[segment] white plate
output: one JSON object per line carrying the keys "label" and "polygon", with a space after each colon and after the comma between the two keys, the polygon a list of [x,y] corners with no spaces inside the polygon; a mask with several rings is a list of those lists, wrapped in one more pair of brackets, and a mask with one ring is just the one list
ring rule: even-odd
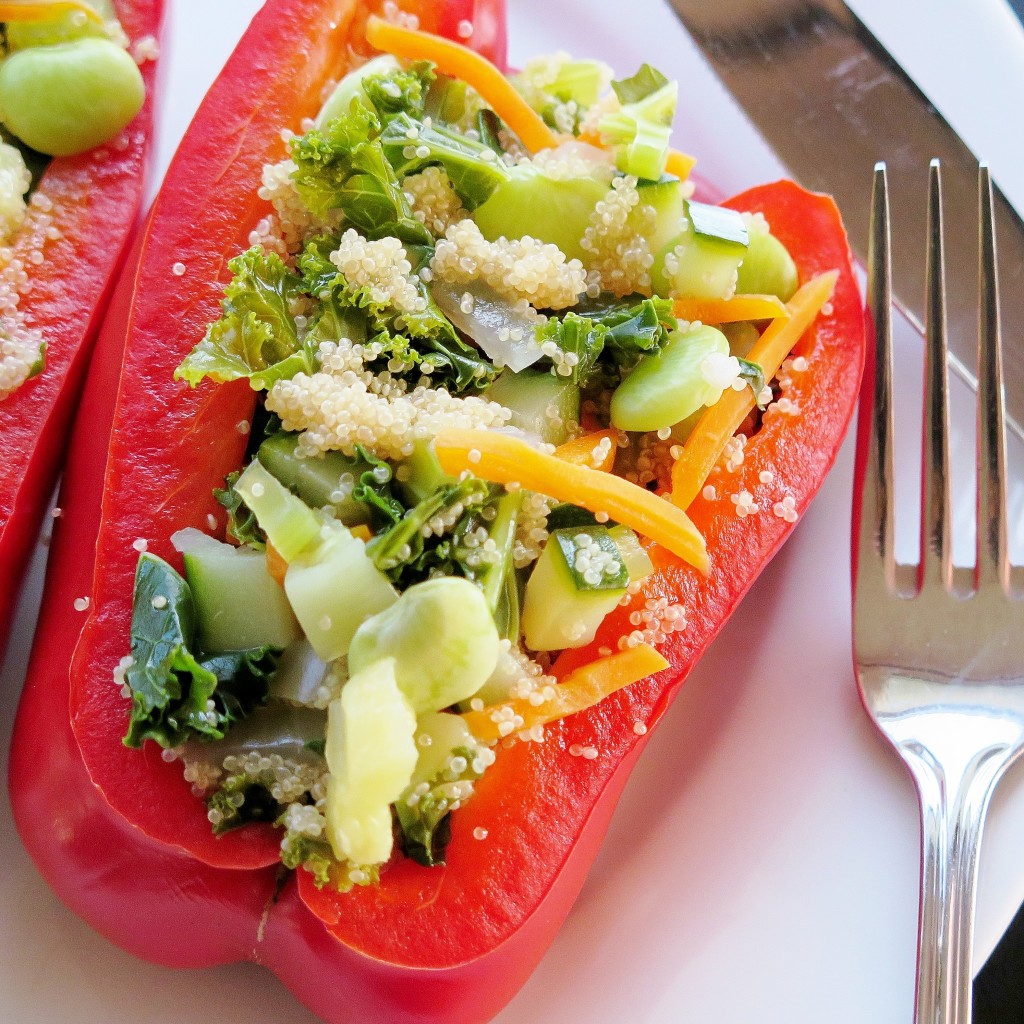
{"label": "white plate", "polygon": [[[848,443],[814,507],[702,662],[655,734],[624,796],[594,870],[560,936],[524,990],[498,1018],[500,1024],[547,1022],[769,1024],[894,1024],[911,1019],[918,874],[916,806],[910,782],[871,729],[856,700],[849,650],[848,534],[852,449]],[[177,973],[138,962],[107,943],[61,906],[35,872],[15,837],[5,803],[0,815],[0,1019],[45,1024],[190,1024],[313,1023],[313,1019],[268,972],[248,965]],[[665,8],[653,0],[511,0],[512,58],[560,48],[604,58],[626,74],[644,59],[681,78],[680,144],[701,156],[702,173],[729,192],[778,176],[779,166],[738,113]],[[855,5],[974,147],[991,160],[1007,193],[1024,207],[1024,156],[991,95],[1024,95],[1024,34],[1000,0],[860,0]],[[165,39],[158,165],[162,172],[196,104],[258,4],[255,0],[174,0]],[[1024,896],[1024,767],[1010,775],[997,796],[983,855],[977,943],[978,962],[988,954]],[[38,563],[26,588],[0,684],[3,757],[24,668],[42,575]],[[900,353],[902,372],[917,390],[913,346]],[[912,499],[915,454],[906,452],[906,495]],[[901,547],[912,550],[912,530],[902,529]]]}

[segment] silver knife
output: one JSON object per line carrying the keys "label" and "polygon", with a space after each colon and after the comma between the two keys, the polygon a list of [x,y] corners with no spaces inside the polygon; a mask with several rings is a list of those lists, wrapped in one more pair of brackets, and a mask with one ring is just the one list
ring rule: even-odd
{"label": "silver knife", "polygon": [[[976,387],[977,287],[977,158],[857,16],[838,0],[667,0],[717,74],[795,179],[806,187],[833,194],[841,208],[855,253],[864,261],[867,255],[870,189],[866,186],[874,163],[883,159],[889,167],[894,256],[893,283],[897,303],[919,327],[924,320],[924,260],[920,240],[925,239],[928,164],[935,156],[942,160],[947,263],[947,295],[952,367]],[[1011,429],[1024,440],[1024,222],[997,187],[995,194],[1007,405]]]}

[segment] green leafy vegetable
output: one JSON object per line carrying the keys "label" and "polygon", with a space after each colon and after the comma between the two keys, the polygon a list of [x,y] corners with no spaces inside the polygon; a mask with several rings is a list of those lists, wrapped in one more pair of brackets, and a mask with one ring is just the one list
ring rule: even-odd
{"label": "green leafy vegetable", "polygon": [[468,209],[474,209],[485,201],[499,185],[510,177],[509,169],[490,146],[440,126],[431,125],[400,114],[387,125],[381,137],[384,152],[401,179],[432,164],[441,164],[447,173],[453,188]]}
{"label": "green leafy vegetable", "polygon": [[671,83],[663,74],[651,65],[644,63],[636,73],[629,78],[612,81],[611,86],[621,104],[625,105],[637,103],[654,95]]}
{"label": "green leafy vegetable", "polygon": [[744,358],[738,358],[740,369],[739,375],[748,385],[752,390],[758,408],[763,410],[767,405],[761,401],[761,394],[765,386],[765,377],[762,367],[758,364]]}
{"label": "green leafy vegetable", "polygon": [[266,536],[259,526],[255,516],[235,490],[234,485],[240,475],[240,471],[234,471],[225,478],[226,488],[213,490],[213,495],[217,502],[225,508],[228,514],[227,536],[241,545],[249,545],[260,550],[265,548]]}
{"label": "green leafy vegetable", "polygon": [[[236,776],[219,786],[206,800],[208,810],[216,812],[212,820],[214,833],[220,834],[253,822],[274,822],[281,813],[281,806],[271,794],[267,784]],[[237,803],[240,795],[242,803]]]}
{"label": "green leafy vegetable", "polygon": [[[460,393],[470,388],[484,388],[497,374],[497,370],[476,350],[463,341],[451,323],[434,301],[426,285],[415,272],[428,263],[433,251],[431,246],[407,244],[405,248],[425,308],[412,312],[403,312],[374,300],[368,288],[352,288],[329,258],[340,242],[330,236],[317,236],[307,243],[297,261],[304,287],[322,302],[323,308],[308,337],[310,341],[337,340],[333,335],[359,342],[371,335],[371,342],[381,349],[381,358],[403,362],[406,370],[428,363],[435,385],[447,385],[452,392]],[[400,374],[405,371],[391,368],[392,373]]]}
{"label": "green leafy vegetable", "polygon": [[164,747],[174,747],[191,738],[222,739],[231,723],[241,718],[266,699],[278,655],[267,647],[223,654],[201,661],[195,650],[196,614],[191,591],[184,579],[168,564],[151,553],[142,553],[137,566],[131,629],[131,654],[133,661],[124,674],[132,695],[130,726],[123,743],[134,748],[151,738]]}
{"label": "green leafy vegetable", "polygon": [[355,451],[357,456],[369,465],[369,469],[361,473],[355,486],[352,491],[352,497],[370,507],[376,528],[401,522],[406,510],[404,505],[392,493],[393,473],[391,466],[385,461],[376,457],[361,445],[356,444]]}
{"label": "green leafy vegetable", "polygon": [[[394,169],[385,156],[379,137],[381,124],[377,116],[354,99],[348,113],[291,141],[292,156],[298,168],[293,175],[300,197],[316,216],[326,220],[334,210],[341,210],[347,221],[370,240],[393,235],[404,242],[430,244],[431,238],[426,228],[413,214],[409,200],[402,189]],[[408,118],[402,113],[392,123]]]}
{"label": "green leafy vegetable", "polygon": [[457,747],[452,753],[454,757],[461,757],[466,763],[466,769],[453,780],[448,772],[440,774],[429,783],[430,789],[410,806],[407,793],[403,794],[394,805],[401,832],[403,853],[416,862],[427,867],[443,865],[450,838],[450,786],[452,782],[475,781],[483,774],[473,769],[478,762],[478,751],[468,747]]}
{"label": "green leafy vegetable", "polygon": [[[334,859],[333,852],[328,842],[322,839],[314,839],[299,832],[287,831],[281,846],[281,859],[284,866],[292,871],[302,867],[312,874],[317,888],[322,888],[331,882],[337,863]],[[351,888],[352,883],[346,872],[342,877],[341,889]]]}
{"label": "green leafy vegetable", "polygon": [[229,261],[234,276],[222,301],[222,318],[209,326],[203,339],[176,369],[174,376],[194,387],[206,377],[221,382],[247,377],[254,390],[270,388],[277,380],[289,379],[299,372],[315,372],[314,353],[300,341],[290,307],[292,302],[302,291],[302,280],[289,271],[277,254],[254,247]]}
{"label": "green leafy vegetable", "polygon": [[678,93],[678,83],[667,79],[655,69],[645,63],[634,77],[611,83],[622,105],[619,110],[606,113],[598,122],[598,130],[605,142],[617,146],[616,159],[618,168],[625,173],[652,180],[658,180],[664,171],[670,144],[671,123],[674,116]]}
{"label": "green leafy vegetable", "polygon": [[605,352],[621,370],[630,370],[644,353],[655,351],[663,345],[669,332],[677,328],[678,322],[672,314],[672,302],[659,297],[643,298],[638,296],[614,301],[591,300],[577,307],[580,314],[607,328],[605,339]]}
{"label": "green leafy vegetable", "polygon": [[468,510],[471,515],[492,495],[490,486],[477,478],[469,477],[452,485],[439,488],[408,511],[402,520],[372,540],[366,550],[380,571],[386,572],[393,581],[405,587],[426,578],[431,574],[466,575],[457,553],[455,524],[450,532],[439,538],[433,535],[429,539],[424,537],[423,530],[433,521],[443,521],[457,508],[458,526],[462,527]]}
{"label": "green leafy vegetable", "polygon": [[608,330],[604,325],[574,312],[569,312],[560,320],[552,318],[536,331],[536,341],[541,347],[549,341],[554,342],[563,353],[573,355],[577,358],[567,379],[580,386],[584,385],[594,369],[605,346]]}
{"label": "green leafy vegetable", "polygon": [[361,83],[363,91],[383,123],[400,114],[421,118],[424,113],[424,104],[430,87],[435,78],[432,61],[415,61],[407,67],[365,77]]}

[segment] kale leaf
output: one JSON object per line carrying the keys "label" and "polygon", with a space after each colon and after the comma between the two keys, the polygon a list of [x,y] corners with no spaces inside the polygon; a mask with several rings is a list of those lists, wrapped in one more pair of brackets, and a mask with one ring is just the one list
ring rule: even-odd
{"label": "kale leaf", "polygon": [[470,211],[479,206],[504,182],[511,176],[508,168],[488,144],[471,139],[460,133],[400,114],[391,120],[380,137],[384,152],[400,179],[417,172],[429,165],[438,164],[444,168],[455,192]]}
{"label": "kale leaf", "polygon": [[368,506],[377,529],[401,522],[406,510],[392,491],[393,473],[391,466],[385,461],[378,458],[361,445],[356,444],[355,449],[356,456],[367,463],[370,468],[361,473],[352,491],[352,497]]}
{"label": "kale leaf", "polygon": [[270,388],[276,381],[290,378],[300,371],[310,373],[315,371],[314,353],[300,341],[294,319],[290,311],[291,301],[302,293],[303,281],[290,272],[277,254],[253,247],[230,261],[229,266],[234,275],[222,301],[222,317],[209,326],[205,336],[176,369],[174,376],[194,387],[206,377],[221,382],[247,377],[254,390]]}
{"label": "kale leaf", "polygon": [[568,379],[578,386],[584,386],[594,369],[605,346],[608,328],[596,321],[573,312],[567,312],[561,320],[552,317],[536,331],[536,342],[541,346],[552,340],[565,355],[572,354],[577,358]]}
{"label": "kale leaf", "polygon": [[266,537],[259,525],[255,515],[248,507],[234,488],[235,483],[241,474],[236,470],[225,478],[225,488],[215,488],[212,493],[216,501],[226,509],[228,515],[227,536],[241,545],[249,545],[262,551],[266,544]]}
{"label": "kale leaf", "polygon": [[393,235],[406,243],[430,244],[431,237],[424,225],[413,215],[410,202],[401,187],[394,169],[385,156],[379,136],[381,123],[377,116],[356,99],[347,114],[292,140],[292,157],[298,167],[293,175],[298,192],[310,211],[324,220],[335,210],[340,210],[350,224],[371,240]]}

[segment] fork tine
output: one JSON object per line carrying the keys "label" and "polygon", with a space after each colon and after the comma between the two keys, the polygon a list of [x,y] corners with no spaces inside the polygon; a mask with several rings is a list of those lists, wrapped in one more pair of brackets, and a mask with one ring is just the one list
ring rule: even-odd
{"label": "fork tine", "polygon": [[929,169],[928,231],[926,278],[926,335],[924,431],[922,457],[922,508],[920,576],[922,588],[935,585],[949,586],[952,576],[949,483],[947,350],[945,304],[943,227],[940,162],[933,159]]}
{"label": "fork tine", "polygon": [[977,572],[979,588],[985,584],[1008,585],[1008,564],[1003,380],[1000,346],[1000,324],[992,182],[989,167],[983,163],[979,168],[979,286],[978,443]]}
{"label": "fork tine", "polygon": [[893,420],[891,402],[892,361],[890,223],[886,165],[878,162],[874,168],[868,263],[868,332],[874,336],[873,356],[869,355],[874,370],[866,375],[861,395],[859,416],[862,432],[867,429],[867,447],[861,446],[863,461],[858,473],[861,485],[857,579],[859,588],[869,583],[875,590],[892,584],[895,568],[893,514]]}

